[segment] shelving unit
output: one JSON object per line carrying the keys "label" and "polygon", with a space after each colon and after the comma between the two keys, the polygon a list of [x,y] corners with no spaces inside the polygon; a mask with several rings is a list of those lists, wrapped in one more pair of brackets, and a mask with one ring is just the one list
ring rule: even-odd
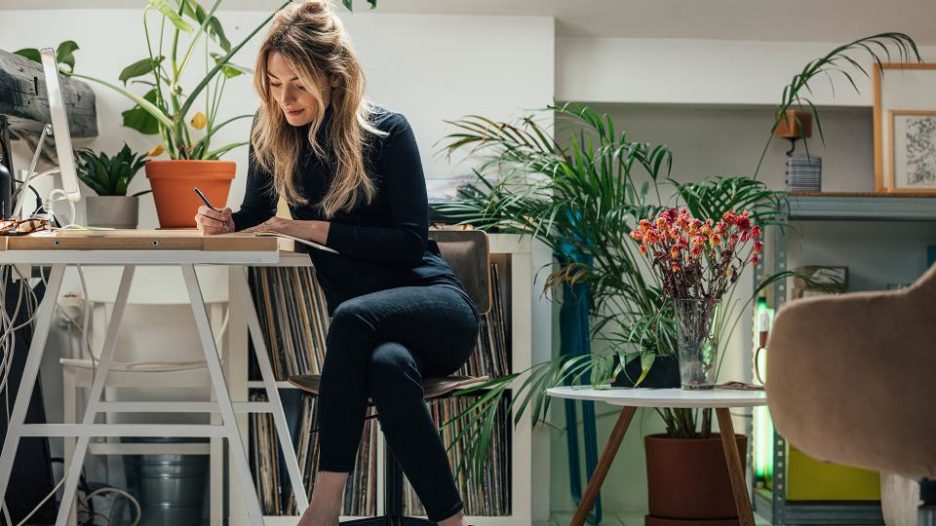
{"label": "shelving unit", "polygon": [[[502,262],[508,290],[506,301],[510,319],[510,353],[512,371],[521,371],[532,365],[534,355],[548,357],[550,352],[550,330],[551,316],[547,300],[540,295],[541,286],[534,285],[534,278],[539,270],[550,263],[551,257],[548,248],[528,237],[506,234],[490,234],[489,238],[491,257]],[[535,440],[528,414],[511,431],[511,514],[503,516],[470,516],[467,521],[477,526],[527,526],[534,521],[534,494],[548,494],[548,481],[534,475],[533,454],[534,442],[546,442],[540,439]],[[247,399],[249,390],[261,383],[248,380],[247,335],[242,312],[235,306],[231,308],[227,347],[229,353],[225,361],[232,399]],[[236,480],[228,480],[228,505],[229,524],[236,526],[249,523],[242,505]],[[377,513],[383,510],[382,464],[384,443],[382,434],[378,434]],[[306,254],[284,253],[276,266],[309,267],[311,262]],[[270,525],[295,525],[297,516],[264,516],[264,523]],[[544,462],[548,474],[548,449],[537,447],[537,463]],[[248,430],[247,415],[242,415],[239,423],[243,439],[247,444]],[[212,466],[212,477],[224,477],[222,466]],[[282,389],[293,389],[287,382],[277,382]],[[548,505],[548,499],[538,501],[537,505]],[[540,516],[548,515],[548,509],[538,511]],[[231,479],[237,475],[230,473]],[[535,282],[542,283],[542,278]]]}
{"label": "shelving unit", "polygon": [[[870,224],[881,222],[924,223],[925,227],[915,232],[933,232],[929,242],[936,242],[936,196],[859,193],[818,193],[797,192],[788,194],[788,206],[782,219],[790,222],[790,228],[809,222],[866,222]],[[772,489],[754,488],[753,503],[756,512],[776,525],[827,524],[837,525],[884,524],[879,503],[847,502],[787,502],[786,465],[787,442],[775,431],[772,438],[773,452]],[[788,270],[788,234],[775,228],[772,259],[774,273]],[[787,300],[787,285],[783,279],[773,285],[773,305],[776,310]],[[764,278],[768,262],[762,261],[754,269],[754,279],[757,284]],[[875,246],[871,253],[879,257],[880,247]],[[926,251],[921,247],[921,254]]]}

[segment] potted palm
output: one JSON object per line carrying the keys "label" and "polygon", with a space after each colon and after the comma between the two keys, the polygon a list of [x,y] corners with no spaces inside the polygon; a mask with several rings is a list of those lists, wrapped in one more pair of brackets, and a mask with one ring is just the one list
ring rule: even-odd
{"label": "potted palm", "polygon": [[[613,121],[589,108],[573,105],[549,107],[559,121],[573,121],[570,146],[561,147],[531,115],[514,122],[498,122],[482,117],[468,117],[452,122],[456,129],[444,146],[449,152],[464,149],[484,160],[475,172],[477,180],[463,189],[462,199],[443,210],[479,227],[530,235],[555,248],[559,241],[580,255],[571,261],[558,258],[547,286],[568,283],[586,286],[593,299],[590,310],[593,340],[607,340],[610,351],[558,357],[465,391],[479,398],[463,412],[451,418],[450,423],[468,417],[460,434],[472,438],[459,443],[466,453],[458,467],[472,475],[480,475],[489,447],[495,412],[503,396],[510,392],[515,423],[529,409],[534,423],[544,420],[549,403],[545,390],[572,382],[606,387],[624,372],[627,362],[638,365],[634,384],[641,385],[660,358],[674,355],[678,348],[674,310],[664,299],[662,283],[639,256],[639,245],[629,234],[639,227],[640,219],[657,216],[664,206],[665,185],[675,190],[677,206],[685,207],[694,219],[718,221],[732,210],[748,210],[750,219],[764,226],[775,224],[783,198],[756,178],[777,127],[785,122],[787,111],[794,108],[810,112],[822,137],[821,121],[809,96],[809,82],[817,76],[839,73],[855,86],[849,68],[868,73],[850,54],[865,51],[876,63],[888,58],[895,47],[901,61],[920,60],[915,42],[902,33],[882,33],[851,42],[810,63],[785,88],[761,156],[751,177],[713,178],[693,183],[676,182],[668,176],[672,154],[663,146],[640,143],[616,131]],[[711,411],[661,410],[668,438],[704,439],[712,437]],[[757,285],[752,296],[719,321],[722,343],[761,289],[789,274],[779,274]],[[680,480],[656,481],[650,485],[683,488],[683,464],[673,472]],[[721,486],[731,503],[730,484]]]}
{"label": "potted palm", "polygon": [[133,153],[126,143],[113,157],[101,152],[97,153],[87,148],[76,151],[77,162],[76,169],[79,179],[98,195],[85,197],[86,209],[86,221],[89,226],[117,228],[136,228],[138,220],[138,196],[149,192],[148,190],[127,196],[128,185],[137,173],[147,163],[146,154]]}

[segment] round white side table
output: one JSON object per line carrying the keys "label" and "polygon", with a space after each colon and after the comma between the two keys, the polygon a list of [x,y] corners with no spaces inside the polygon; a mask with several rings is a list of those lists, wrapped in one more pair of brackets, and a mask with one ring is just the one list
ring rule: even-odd
{"label": "round white side table", "polygon": [[623,408],[569,526],[582,526],[596,498],[634,414],[639,407],[658,408],[715,408],[736,506],[741,526],[755,526],[750,499],[743,470],[735,441],[729,408],[766,406],[766,394],[762,391],[718,389],[699,391],[677,389],[621,388],[602,389],[571,387],[559,387],[546,390],[551,397],[603,402]]}

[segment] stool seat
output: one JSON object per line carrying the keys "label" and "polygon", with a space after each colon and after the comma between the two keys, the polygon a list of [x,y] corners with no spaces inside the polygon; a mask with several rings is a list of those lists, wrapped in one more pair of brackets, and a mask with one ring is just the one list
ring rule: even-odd
{"label": "stool seat", "polygon": [[[424,399],[429,400],[437,399],[446,397],[456,390],[472,387],[482,384],[488,380],[487,376],[447,376],[426,378],[421,381],[424,391]],[[289,383],[306,392],[315,395],[319,394],[321,375],[315,374],[308,375],[296,375],[288,378]]]}

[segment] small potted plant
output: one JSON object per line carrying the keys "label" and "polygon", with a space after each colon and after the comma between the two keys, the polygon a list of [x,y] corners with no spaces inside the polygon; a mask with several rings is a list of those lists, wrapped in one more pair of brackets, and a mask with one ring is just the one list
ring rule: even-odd
{"label": "small potted plant", "polygon": [[127,197],[127,190],[130,182],[147,161],[147,155],[132,152],[126,142],[120,150],[112,157],[103,152],[95,152],[87,148],[76,151],[77,164],[76,168],[79,179],[98,195],[85,197],[87,221],[88,226],[118,228],[136,228],[138,221],[138,196],[149,192],[149,189]]}

